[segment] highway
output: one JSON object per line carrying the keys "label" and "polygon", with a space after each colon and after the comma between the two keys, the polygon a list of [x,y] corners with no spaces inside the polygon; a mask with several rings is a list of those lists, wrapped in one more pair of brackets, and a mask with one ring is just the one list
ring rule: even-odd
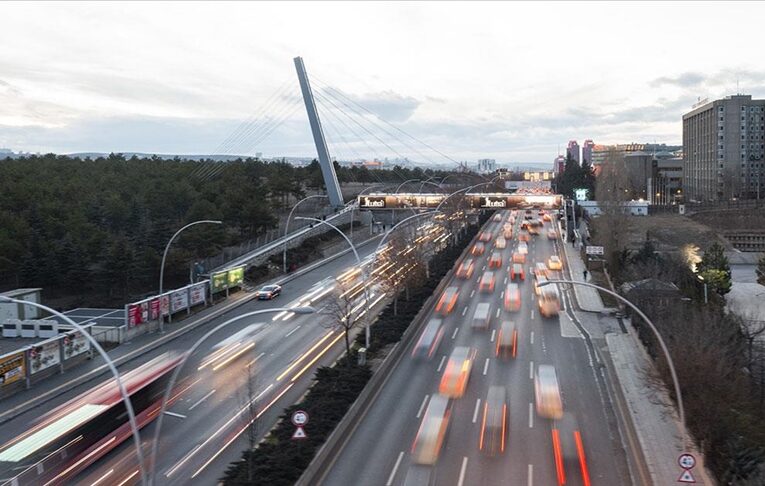
{"label": "highway", "polygon": [[[409,472],[411,484],[455,485],[459,486],[503,484],[532,486],[561,484],[558,470],[563,469],[565,484],[584,484],[605,485],[631,485],[625,452],[614,424],[612,406],[586,342],[571,315],[571,303],[566,291],[562,300],[563,309],[558,317],[541,318],[533,288],[533,268],[536,262],[547,262],[548,257],[561,253],[559,231],[555,240],[548,240],[547,233],[556,224],[546,221],[540,235],[530,237],[525,267],[526,278],[520,285],[522,306],[515,313],[503,309],[503,299],[513,252],[517,250],[523,211],[521,210],[505,249],[494,249],[496,238],[511,215],[504,210],[501,222],[489,221],[484,229],[492,234],[483,255],[475,257],[474,273],[468,279],[453,278],[449,285],[459,288],[458,300],[450,315],[443,317],[443,338],[430,359],[411,357],[416,336],[361,422],[347,437],[342,451],[323,478],[322,484],[337,486],[352,484],[393,486],[403,484]],[[464,396],[450,400],[449,425],[437,460],[433,466],[414,464],[413,445],[422,421],[434,396],[439,395],[439,383],[448,365],[449,356],[456,347],[468,347],[475,353]],[[491,385],[504,386],[507,393],[508,427],[505,451],[491,458],[479,450],[485,402]],[[561,420],[542,418],[535,411],[534,374],[542,364],[553,365],[556,369],[565,414]],[[502,320],[513,320],[518,332],[517,357],[504,359],[495,356],[499,327]],[[502,267],[495,270],[496,284],[493,292],[480,292],[479,282],[494,250],[502,253]],[[471,329],[471,321],[477,306],[484,301],[491,304],[491,321],[488,330]],[[553,445],[553,428],[558,429],[561,439],[561,467],[557,469]],[[571,450],[574,430],[580,433],[582,449]]]}
{"label": "highway", "polygon": [[[262,437],[275,423],[285,407],[297,401],[309,385],[316,367],[333,362],[344,350],[342,334],[327,328],[327,317],[314,315],[278,315],[274,313],[235,322],[215,335],[191,356],[181,375],[184,379],[176,389],[178,394],[164,419],[157,465],[157,484],[215,484],[230,462],[240,459],[241,450],[247,447],[247,433],[241,433],[251,415],[248,399],[256,398],[258,438]],[[328,288],[336,276],[356,266],[355,256],[350,252],[283,285],[282,295],[271,301],[250,301],[120,367],[121,374],[165,352],[183,352],[212,327],[238,315],[255,310],[294,305],[312,296],[314,306],[320,311]],[[132,441],[127,440],[81,474],[76,484],[139,484],[138,468]],[[5,443],[24,433],[41,415],[107,379],[105,374],[98,379],[76,387],[42,406],[30,405],[27,411],[4,423],[0,435],[0,443]],[[255,337],[255,346],[231,361],[221,358],[200,369],[205,360],[213,354],[212,345],[255,323],[262,323]],[[154,434],[156,420],[141,431],[142,442],[148,444]],[[362,258],[373,253],[376,240],[357,249]],[[149,446],[143,451],[148,459]],[[45,391],[44,384],[38,390]]]}

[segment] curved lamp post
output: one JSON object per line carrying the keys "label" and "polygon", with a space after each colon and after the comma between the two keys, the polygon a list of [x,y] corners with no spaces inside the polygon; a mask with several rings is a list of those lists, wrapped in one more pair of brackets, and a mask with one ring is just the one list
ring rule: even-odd
{"label": "curved lamp post", "polygon": [[285,238],[284,244],[283,255],[283,272],[286,273],[287,271],[287,248],[288,242],[286,238],[288,233],[288,229],[290,220],[295,209],[304,201],[314,198],[327,198],[327,195],[312,195],[304,198],[297,202],[292,208],[288,216],[285,226],[284,238]]}
{"label": "curved lamp post", "polygon": [[441,211],[437,210],[420,213],[417,213],[408,217],[403,219],[388,230],[386,232],[381,239],[376,248],[373,254],[375,259],[383,244],[389,235],[399,226],[411,220],[419,217],[428,216],[432,216]]}
{"label": "curved lamp post", "polygon": [[67,316],[59,312],[44,305],[30,301],[22,300],[0,295],[0,303],[13,303],[25,305],[30,305],[39,308],[59,317],[73,327],[83,335],[104,360],[114,377],[125,405],[137,455],[141,477],[141,483],[146,486],[146,480],[143,457],[139,432],[133,407],[126,389],[121,379],[120,375],[113,362],[108,355],[93,337],[84,328]]}
{"label": "curved lamp post", "polygon": [[[367,310],[367,312],[370,312],[369,298],[367,286],[369,282],[369,275],[364,269],[360,258],[355,246],[345,233],[333,224],[326,221],[315,218],[307,217],[296,217],[296,219],[309,220],[321,224],[327,225],[336,231],[346,240],[352,250],[363,275],[364,281],[364,294]],[[365,345],[368,350],[370,343],[370,329],[368,323],[365,327]]]}
{"label": "curved lamp post", "polygon": [[[606,293],[612,296],[622,302],[633,310],[646,322],[656,338],[667,361],[672,379],[673,385],[677,400],[679,416],[681,424],[685,427],[685,419],[684,408],[680,386],[672,358],[666,345],[658,330],[647,316],[636,306],[628,300],[620,295],[610,290],[594,284],[570,280],[549,280],[539,284],[540,287],[551,284],[563,283],[590,287]],[[685,442],[685,432],[683,435]]]}
{"label": "curved lamp post", "polygon": [[[193,222],[186,225],[179,229],[169,240],[164,250],[161,265],[159,287],[159,292],[160,302],[162,302],[163,286],[164,268],[166,259],[170,246],[174,240],[181,232],[190,227],[195,225],[208,223],[209,224],[222,224],[222,221],[216,220],[202,220]],[[164,332],[164,316],[160,308],[160,333]]]}
{"label": "curved lamp post", "polygon": [[276,312],[292,312],[296,314],[311,314],[316,311],[313,307],[305,306],[307,307],[280,307],[268,309],[263,309],[241,314],[222,323],[209,331],[194,343],[194,344],[184,355],[181,361],[174,370],[164,394],[159,414],[157,420],[157,424],[152,444],[151,460],[150,465],[150,485],[155,485],[154,481],[156,472],[156,458],[160,433],[166,408],[179,374],[189,358],[198,348],[198,347],[212,335],[227,326],[237,321],[257,315]]}

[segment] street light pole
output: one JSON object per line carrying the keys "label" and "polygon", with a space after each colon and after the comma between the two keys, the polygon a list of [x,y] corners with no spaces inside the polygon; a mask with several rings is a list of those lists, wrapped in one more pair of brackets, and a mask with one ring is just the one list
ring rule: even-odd
{"label": "street light pole", "polygon": [[[315,218],[307,217],[296,217],[295,219],[314,221],[314,222],[327,225],[339,233],[346,241],[352,250],[363,275],[364,281],[364,294],[367,310],[367,312],[371,314],[368,292],[369,276],[363,267],[361,260],[355,246],[345,233],[336,226],[326,221]],[[369,329],[368,318],[365,327],[365,345],[368,350],[370,344],[370,327]]]}
{"label": "street light pole", "polygon": [[279,312],[292,312],[296,314],[311,314],[315,312],[315,308],[308,306],[303,307],[291,307],[293,308],[280,307],[268,309],[263,309],[241,314],[222,323],[209,331],[194,343],[194,344],[189,350],[185,352],[181,361],[175,368],[165,391],[159,413],[157,419],[157,423],[152,444],[150,477],[149,485],[153,486],[156,472],[156,458],[158,447],[158,442],[165,412],[168,403],[176,381],[180,372],[191,355],[196,351],[198,347],[212,335],[231,324],[237,321],[260,314]]}
{"label": "street light pole", "polygon": [[295,209],[304,201],[314,198],[327,198],[327,195],[312,195],[304,198],[297,202],[291,209],[286,222],[285,226],[284,239],[285,237],[283,252],[283,273],[287,273],[287,247],[288,243],[287,240],[288,228],[290,220]]}
{"label": "street light pole", "polygon": [[[540,287],[547,285],[559,283],[577,285],[581,285],[597,289],[610,295],[622,302],[636,312],[647,324],[656,338],[667,361],[673,383],[674,390],[676,395],[680,422],[685,428],[685,416],[681,390],[673,361],[667,346],[658,330],[649,318],[636,306],[628,300],[620,295],[606,288],[591,283],[569,280],[549,280],[539,284]],[[686,440],[686,434],[683,432],[684,447]]]}
{"label": "street light pole", "polygon": [[160,333],[164,332],[164,316],[162,310],[162,304],[164,268],[166,259],[170,246],[174,240],[181,232],[190,227],[195,225],[207,223],[212,224],[222,224],[222,221],[216,220],[201,220],[187,224],[179,229],[169,240],[164,250],[161,265],[159,285],[160,311]]}
{"label": "street light pole", "polygon": [[22,300],[0,295],[0,302],[11,303],[34,306],[60,318],[83,335],[104,360],[109,369],[113,375],[123,401],[125,405],[129,423],[136,450],[136,456],[138,461],[142,484],[146,486],[146,479],[144,466],[144,462],[139,432],[132,403],[118,371],[114,363],[97,341],[79,324],[74,321],[68,316],[44,305],[31,301]]}

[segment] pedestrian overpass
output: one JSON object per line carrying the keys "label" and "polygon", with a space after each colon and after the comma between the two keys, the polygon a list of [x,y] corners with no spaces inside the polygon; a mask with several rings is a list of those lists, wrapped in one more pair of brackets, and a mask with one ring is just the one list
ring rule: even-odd
{"label": "pedestrian overpass", "polygon": [[563,205],[563,196],[558,194],[477,192],[468,192],[464,194],[422,193],[373,193],[357,196],[357,206],[359,210],[432,209],[436,209],[445,201],[450,198],[454,198],[455,202],[461,200],[465,202],[468,209],[505,209],[520,208],[528,206],[537,206],[548,209],[560,209]]}

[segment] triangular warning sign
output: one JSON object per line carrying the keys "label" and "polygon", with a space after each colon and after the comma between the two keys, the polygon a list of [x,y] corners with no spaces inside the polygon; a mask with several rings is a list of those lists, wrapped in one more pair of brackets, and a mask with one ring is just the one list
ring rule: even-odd
{"label": "triangular warning sign", "polygon": [[685,483],[696,483],[695,479],[689,470],[684,470],[679,479],[678,478],[678,482]]}
{"label": "triangular warning sign", "polygon": [[296,431],[292,434],[292,439],[304,439],[308,437],[304,431],[303,427],[297,427]]}

